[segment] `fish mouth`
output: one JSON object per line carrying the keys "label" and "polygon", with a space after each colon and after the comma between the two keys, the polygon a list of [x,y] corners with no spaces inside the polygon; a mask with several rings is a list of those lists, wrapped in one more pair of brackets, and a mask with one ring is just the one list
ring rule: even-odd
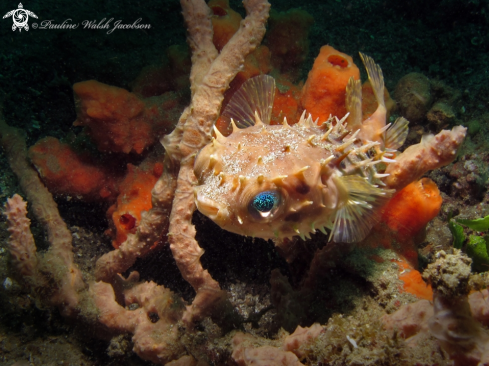
{"label": "fish mouth", "polygon": [[213,221],[221,223],[225,221],[229,216],[229,211],[225,206],[206,196],[201,192],[197,189],[194,190],[195,203],[198,210],[203,214],[208,217]]}

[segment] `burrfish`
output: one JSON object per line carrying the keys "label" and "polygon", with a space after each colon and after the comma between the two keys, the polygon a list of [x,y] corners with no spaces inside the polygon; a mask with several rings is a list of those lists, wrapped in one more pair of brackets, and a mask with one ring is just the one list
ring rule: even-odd
{"label": "burrfish", "polygon": [[382,180],[387,175],[380,172],[379,163],[383,168],[395,158],[395,150],[403,144],[407,134],[407,121],[401,117],[391,125],[386,125],[386,110],[384,100],[384,83],[381,69],[370,57],[361,54],[378,102],[378,108],[371,117],[362,122],[361,114],[361,81],[349,80],[346,102],[349,114],[340,119],[333,116],[319,125],[305,110],[297,123],[289,125],[285,118],[282,125],[270,125],[271,113],[274,98],[275,82],[271,76],[262,75],[249,79],[234,95],[222,113],[230,119],[233,131],[227,138],[214,128],[215,138],[197,154],[194,170],[198,183],[194,191],[196,205],[199,211],[210,218],[222,228],[238,234],[267,239],[280,239],[298,236],[305,239],[317,230],[324,232],[330,231],[329,239],[338,242],[358,242],[366,237],[379,215],[380,208],[387,202],[394,192],[386,188]]}

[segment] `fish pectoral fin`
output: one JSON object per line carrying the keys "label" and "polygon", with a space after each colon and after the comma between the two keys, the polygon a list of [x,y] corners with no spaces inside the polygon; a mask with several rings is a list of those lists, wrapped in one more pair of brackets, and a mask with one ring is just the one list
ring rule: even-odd
{"label": "fish pectoral fin", "polygon": [[275,82],[274,78],[268,75],[258,75],[247,80],[233,95],[221,115],[229,120],[233,119],[237,127],[242,128],[246,128],[255,125],[255,114],[257,114],[261,121],[265,124],[270,124],[272,110],[275,93]]}
{"label": "fish pectoral fin", "polygon": [[403,117],[398,117],[395,121],[388,129],[385,134],[385,138],[384,143],[385,148],[388,149],[396,150],[403,145],[407,137],[409,131],[408,127],[409,121]]}
{"label": "fish pectoral fin", "polygon": [[335,182],[338,186],[343,197],[335,216],[333,227],[330,236],[331,241],[348,243],[361,241],[367,236],[373,225],[379,220],[379,208],[385,204],[395,191],[377,187],[371,184],[360,176],[353,175],[336,177]]}

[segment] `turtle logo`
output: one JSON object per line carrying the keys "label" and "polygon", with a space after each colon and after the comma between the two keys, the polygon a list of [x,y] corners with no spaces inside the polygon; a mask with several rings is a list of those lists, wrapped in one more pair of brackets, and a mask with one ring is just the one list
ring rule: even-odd
{"label": "turtle logo", "polygon": [[12,16],[13,22],[12,30],[14,31],[18,28],[20,33],[23,28],[27,31],[29,30],[29,27],[27,23],[28,21],[29,15],[37,19],[37,15],[32,12],[28,10],[24,9],[22,3],[19,3],[18,8],[9,12],[3,16],[3,19]]}

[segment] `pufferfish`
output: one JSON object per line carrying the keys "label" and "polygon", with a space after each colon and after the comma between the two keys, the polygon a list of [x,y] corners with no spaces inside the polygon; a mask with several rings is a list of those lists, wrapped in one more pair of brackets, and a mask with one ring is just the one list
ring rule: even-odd
{"label": "pufferfish", "polygon": [[233,131],[227,138],[214,127],[216,138],[200,151],[195,160],[194,170],[198,183],[194,190],[196,206],[203,213],[224,229],[242,235],[270,239],[281,239],[299,236],[304,240],[318,229],[326,234],[326,229],[330,230],[330,238],[336,242],[357,242],[365,238],[378,217],[379,209],[393,195],[393,190],[386,189],[382,180],[386,175],[378,172],[376,166],[380,163],[388,164],[395,155],[395,150],[403,144],[408,132],[406,119],[400,118],[391,126],[386,124],[386,110],[384,100],[384,83],[381,68],[369,57],[360,53],[365,65],[378,103],[377,111],[368,120],[362,121],[361,106],[361,83],[351,78],[348,84],[346,102],[349,113],[341,119],[331,117],[320,125],[304,112],[297,124],[289,125],[285,118],[282,125],[270,125],[271,111],[274,99],[275,83],[273,77],[262,75],[249,79],[232,97],[223,114],[230,118]]}

